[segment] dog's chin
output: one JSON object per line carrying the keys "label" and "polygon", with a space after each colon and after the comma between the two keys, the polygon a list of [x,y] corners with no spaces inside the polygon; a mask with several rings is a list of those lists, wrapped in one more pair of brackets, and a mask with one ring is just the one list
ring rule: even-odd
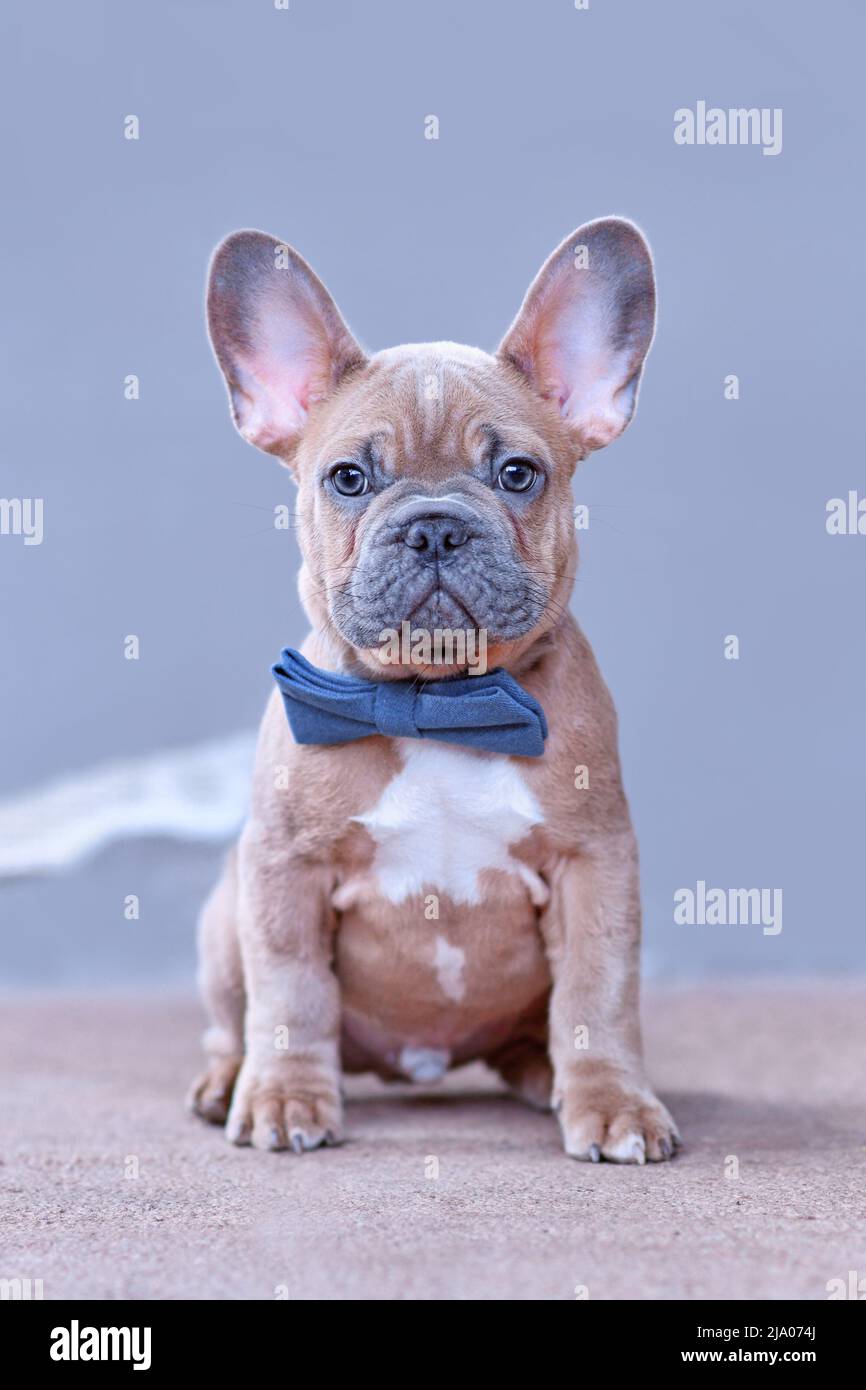
{"label": "dog's chin", "polygon": [[426,631],[405,620],[406,626],[398,624],[396,628],[382,628],[381,632],[387,635],[373,646],[351,641],[346,634],[341,634],[351,647],[355,664],[370,678],[376,680],[440,680],[464,676],[485,674],[491,667],[486,633],[468,627],[452,628],[455,639],[453,646],[446,643],[434,651],[424,646]]}
{"label": "dog's chin", "polygon": [[[401,620],[392,618],[379,624],[365,620],[359,624],[340,622],[332,614],[331,623],[342,642],[351,649],[351,664],[359,675],[375,680],[439,680],[482,675],[500,666],[507,668],[533,645],[540,633],[536,623],[506,634],[475,628],[465,615],[462,622],[455,619],[448,625],[441,619],[431,627],[419,622],[416,615]],[[442,634],[440,645],[432,651],[425,648],[426,636],[437,632]]]}
{"label": "dog's chin", "polygon": [[416,661],[402,662],[383,661],[379,649],[357,649],[353,650],[358,661],[373,680],[402,680],[431,681],[485,674],[488,668],[485,662],[482,666],[465,663],[451,662],[424,663]]}

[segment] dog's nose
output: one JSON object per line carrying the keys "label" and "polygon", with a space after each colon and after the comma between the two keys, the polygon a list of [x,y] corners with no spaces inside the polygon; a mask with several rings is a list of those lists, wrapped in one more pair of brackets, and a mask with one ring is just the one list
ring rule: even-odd
{"label": "dog's nose", "polygon": [[467,525],[458,517],[451,515],[431,515],[414,520],[407,526],[403,536],[404,543],[418,552],[419,559],[427,563],[438,563],[448,559],[460,547],[465,544],[469,537]]}

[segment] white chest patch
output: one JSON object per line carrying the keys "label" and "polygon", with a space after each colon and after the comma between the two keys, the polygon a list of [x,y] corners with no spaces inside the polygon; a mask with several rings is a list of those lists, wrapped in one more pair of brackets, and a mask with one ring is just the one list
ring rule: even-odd
{"label": "white chest patch", "polygon": [[443,936],[437,934],[435,948],[435,965],[439,984],[446,997],[456,1002],[461,1000],[467,991],[463,973],[465,962],[465,953],[461,948],[452,946]]}
{"label": "white chest patch", "polygon": [[[481,901],[479,874],[484,870],[499,869],[522,876],[534,901],[545,900],[547,891],[538,876],[510,855],[509,848],[526,836],[534,825],[544,822],[541,810],[514,763],[508,757],[478,758],[452,746],[413,740],[400,741],[405,765],[384,790],[377,804],[368,813],[354,818],[366,827],[378,846],[373,867],[382,894],[394,904],[425,890],[444,893],[456,902],[475,903]],[[456,989],[457,970],[452,957],[446,967],[445,957],[436,959],[441,981],[447,978]]]}

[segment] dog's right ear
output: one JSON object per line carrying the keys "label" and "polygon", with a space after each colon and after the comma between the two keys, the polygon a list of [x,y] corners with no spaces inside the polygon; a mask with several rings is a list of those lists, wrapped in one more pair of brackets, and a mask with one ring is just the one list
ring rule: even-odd
{"label": "dog's right ear", "polygon": [[207,293],[207,317],[211,342],[227,384],[234,420],[242,436],[260,449],[290,461],[311,407],[328,395],[347,372],[363,364],[366,359],[323,284],[295,250],[265,233],[249,230],[233,233],[217,247],[210,265]]}

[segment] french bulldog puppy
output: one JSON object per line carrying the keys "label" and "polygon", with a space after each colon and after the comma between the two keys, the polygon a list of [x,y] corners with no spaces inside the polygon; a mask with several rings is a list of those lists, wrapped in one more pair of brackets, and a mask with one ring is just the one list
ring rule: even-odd
{"label": "french bulldog puppy", "polygon": [[576,462],[617,438],[631,419],[656,317],[653,263],[642,233],[628,221],[610,217],[580,227],[546,260],[496,354],[447,342],[363,352],[320,280],[296,251],[257,230],[233,233],[214,252],[207,297],[209,330],[240,434],[287,465],[298,485],[297,532],[303,559],[299,590],[312,627],[301,653],[317,670],[376,683],[467,679],[467,665],[418,665],[406,651],[385,662],[381,643],[387,631],[465,629],[485,635],[488,667],[507,671],[544,710],[548,731],[542,753],[509,754],[435,738],[371,734],[346,742],[296,743],[276,688],[261,728],[249,819],[200,924],[201,988],[213,1023],[205,1037],[207,1069],[191,1090],[191,1107],[237,1144],[300,1153],[341,1139],[341,1073],[371,1071],[386,1079],[434,1082],[449,1068],[482,1058],[526,1102],[557,1113],[567,1154],[582,1160],[642,1163],[670,1159],[679,1142],[674,1122],[645,1079],[638,1015],[640,911],[637,851],[620,775],[615,711],[588,644],[567,608],[578,559],[570,484]]}

